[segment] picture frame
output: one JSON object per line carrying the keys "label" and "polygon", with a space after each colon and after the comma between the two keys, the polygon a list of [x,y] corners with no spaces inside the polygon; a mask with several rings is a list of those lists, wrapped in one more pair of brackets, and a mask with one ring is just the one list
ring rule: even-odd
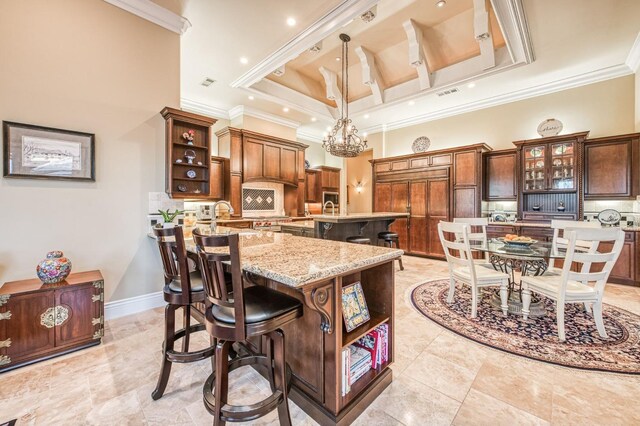
{"label": "picture frame", "polygon": [[21,178],[86,181],[95,182],[95,134],[47,127],[7,121],[3,121],[3,176],[7,178]]}
{"label": "picture frame", "polygon": [[342,293],[341,297],[342,301],[342,310],[346,331],[349,332],[370,320],[370,315],[363,292],[362,286],[359,280],[342,288]]}

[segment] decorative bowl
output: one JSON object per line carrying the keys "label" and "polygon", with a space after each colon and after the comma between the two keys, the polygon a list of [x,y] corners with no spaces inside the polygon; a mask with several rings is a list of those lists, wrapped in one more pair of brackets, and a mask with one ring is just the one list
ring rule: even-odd
{"label": "decorative bowl", "polygon": [[412,149],[414,153],[419,153],[426,152],[430,146],[430,139],[424,136],[422,136],[415,139],[412,145]]}
{"label": "decorative bowl", "polygon": [[61,251],[52,251],[47,253],[46,258],[39,263],[36,268],[37,276],[43,283],[50,284],[58,283],[65,280],[71,272],[72,263],[68,258],[64,257],[64,253]]}
{"label": "decorative bowl", "polygon": [[502,237],[497,238],[497,240],[508,246],[519,247],[529,247],[534,244],[538,242],[537,240],[523,241],[509,241],[504,239],[506,238]]}

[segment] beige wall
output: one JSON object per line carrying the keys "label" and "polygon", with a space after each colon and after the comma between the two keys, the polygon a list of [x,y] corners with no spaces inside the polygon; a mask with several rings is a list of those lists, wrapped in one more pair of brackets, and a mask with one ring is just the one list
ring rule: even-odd
{"label": "beige wall", "polygon": [[[348,213],[367,213],[372,211],[372,207],[371,203],[372,197],[372,167],[370,161],[373,157],[373,150],[367,150],[357,157],[346,159],[346,166],[347,170],[346,177],[346,183],[349,201],[347,208]],[[362,190],[359,194],[356,189],[358,183],[361,183]]]}
{"label": "beige wall", "polygon": [[640,133],[640,69],[635,72],[635,131]]}
{"label": "beige wall", "polygon": [[[383,155],[381,150],[374,151],[374,156],[395,156],[411,153],[411,144],[419,136],[430,137],[432,150],[484,142],[496,149],[513,148],[511,141],[538,137],[536,130],[539,123],[545,119],[554,117],[562,121],[564,125],[563,134],[587,130],[591,131],[590,136],[595,137],[634,132],[634,75],[620,78],[511,103],[386,132],[384,136],[386,140]],[[377,141],[383,136],[379,133],[369,137],[370,141]]]}
{"label": "beige wall", "polygon": [[0,2],[0,49],[3,59],[0,69],[0,119],[94,133],[96,137],[96,183],[0,178],[0,282],[35,277],[35,266],[49,250],[61,249],[73,261],[73,271],[101,269],[105,277],[106,300],[110,301],[162,290],[163,282],[156,244],[146,236],[146,219],[149,192],[164,190],[164,122],[158,112],[165,106],[179,107],[179,36],[171,32],[100,0],[59,0],[55,1],[22,0]]}

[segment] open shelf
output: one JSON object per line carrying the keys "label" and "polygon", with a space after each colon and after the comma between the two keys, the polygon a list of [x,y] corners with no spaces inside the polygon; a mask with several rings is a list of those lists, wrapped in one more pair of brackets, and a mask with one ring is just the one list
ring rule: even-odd
{"label": "open shelf", "polygon": [[355,329],[350,332],[343,334],[342,345],[343,348],[353,343],[374,329],[378,326],[388,321],[390,317],[389,315],[369,310],[371,319],[367,322],[359,326]]}
{"label": "open shelf", "polygon": [[388,362],[378,365],[376,369],[371,369],[356,381],[351,386],[350,392],[343,396],[341,396],[341,407],[345,407],[347,405],[353,400],[358,397],[363,390],[380,374],[392,363],[389,360]]}
{"label": "open shelf", "polygon": [[172,179],[181,181],[198,182],[209,182],[208,180],[204,179],[200,179],[192,178],[194,179],[189,178],[185,178],[175,177]]}
{"label": "open shelf", "polygon": [[208,166],[203,164],[201,165],[196,164],[182,163],[174,162],[174,165],[177,166],[193,167],[198,168],[208,168]]}
{"label": "open shelf", "polygon": [[177,142],[173,142],[174,147],[175,146],[179,146],[187,148],[190,148],[202,150],[208,150],[208,148],[203,146],[186,144],[186,143]]}

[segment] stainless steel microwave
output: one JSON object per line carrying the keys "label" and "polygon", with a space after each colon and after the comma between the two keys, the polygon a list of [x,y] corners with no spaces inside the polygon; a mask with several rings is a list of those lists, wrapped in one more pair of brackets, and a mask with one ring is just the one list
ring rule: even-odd
{"label": "stainless steel microwave", "polygon": [[330,201],[337,207],[339,204],[339,193],[337,192],[323,192],[323,194],[322,201],[323,205],[329,201]]}

